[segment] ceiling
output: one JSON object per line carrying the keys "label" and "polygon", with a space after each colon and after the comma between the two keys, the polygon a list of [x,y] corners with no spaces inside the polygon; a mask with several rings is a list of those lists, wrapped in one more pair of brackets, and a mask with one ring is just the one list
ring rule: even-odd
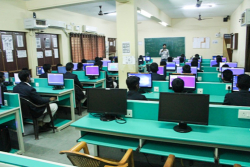
{"label": "ceiling", "polygon": [[204,17],[224,17],[228,15],[231,15],[243,1],[244,0],[202,0],[202,2],[201,6],[207,4],[215,4],[216,6],[212,8],[208,8],[200,9],[199,8],[195,9],[183,9],[182,10],[183,6],[190,5],[195,5],[197,2],[197,0],[149,0],[154,4],[161,10],[165,13],[172,18],[181,18],[194,17],[198,17],[199,13]]}
{"label": "ceiling", "polygon": [[[83,4],[74,5],[62,7],[59,8],[61,9],[69,11],[74,12],[81,14],[90,16],[100,18],[106,20],[115,22],[116,20],[116,16],[114,15],[107,15],[99,16],[98,14],[100,10],[99,6],[102,6],[102,11],[103,13],[112,12],[116,11],[116,1],[114,0],[107,0],[104,2],[98,2]],[[139,14],[137,15],[138,21],[144,21],[149,19],[145,17]]]}
{"label": "ceiling", "polygon": [[[183,9],[183,6],[190,5],[195,5],[197,1],[198,0],[149,0],[154,4],[161,10],[165,13],[172,18],[190,18],[196,17],[196,19],[200,13],[203,17],[226,17],[227,15],[231,15],[236,9],[243,1],[244,0],[202,0],[202,5],[209,4],[215,4],[216,6],[212,8],[208,8],[200,9],[202,8],[192,9]],[[106,0],[102,2],[98,2],[73,5],[61,7],[59,8],[61,9],[81,14],[99,18],[106,20],[115,22],[116,20],[116,16],[114,15],[107,15],[99,16],[98,14],[100,5],[102,6],[102,10],[104,13],[108,12],[112,12],[116,11],[116,4],[115,0]],[[139,14],[138,15],[138,21],[144,21],[149,19]]]}

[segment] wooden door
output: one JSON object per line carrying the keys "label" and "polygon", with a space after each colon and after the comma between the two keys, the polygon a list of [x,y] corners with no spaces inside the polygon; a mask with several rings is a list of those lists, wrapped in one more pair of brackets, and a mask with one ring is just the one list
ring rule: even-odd
{"label": "wooden door", "polygon": [[108,38],[109,48],[109,54],[114,54],[115,56],[116,50],[116,38]]}

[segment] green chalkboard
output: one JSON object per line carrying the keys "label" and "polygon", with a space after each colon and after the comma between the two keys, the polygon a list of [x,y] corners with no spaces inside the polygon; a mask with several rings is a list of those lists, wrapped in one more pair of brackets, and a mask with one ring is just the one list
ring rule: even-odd
{"label": "green chalkboard", "polygon": [[172,57],[176,57],[182,55],[180,54],[185,54],[185,37],[169,37],[167,38],[145,38],[145,55],[148,55],[152,57],[160,57],[159,53],[160,49],[162,49],[163,44],[166,44],[169,51],[170,56]]}

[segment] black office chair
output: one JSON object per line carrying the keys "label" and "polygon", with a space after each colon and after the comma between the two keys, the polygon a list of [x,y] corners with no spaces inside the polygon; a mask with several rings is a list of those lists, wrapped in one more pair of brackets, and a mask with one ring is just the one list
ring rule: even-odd
{"label": "black office chair", "polygon": [[39,140],[39,133],[38,118],[33,117],[32,114],[32,113],[36,112],[30,109],[30,105],[31,105],[37,108],[44,107],[46,106],[47,110],[47,112],[41,116],[44,116],[48,114],[50,115],[50,120],[51,118],[50,124],[52,125],[53,133],[55,133],[55,129],[53,120],[52,115],[50,108],[49,103],[48,103],[41,105],[37,105],[33,103],[27,99],[22,97],[20,97],[21,104],[22,116],[23,120],[26,119],[32,119],[33,121],[33,125],[35,137],[35,140]]}
{"label": "black office chair", "polygon": [[[77,85],[75,83],[74,87],[75,85],[75,96],[76,106],[78,111],[78,115],[81,116],[82,114],[82,107],[81,109],[82,105],[82,102],[81,101],[83,100],[78,98],[83,96],[82,95],[82,94],[84,90]],[[86,95],[83,97],[84,101],[86,101],[87,100]]]}

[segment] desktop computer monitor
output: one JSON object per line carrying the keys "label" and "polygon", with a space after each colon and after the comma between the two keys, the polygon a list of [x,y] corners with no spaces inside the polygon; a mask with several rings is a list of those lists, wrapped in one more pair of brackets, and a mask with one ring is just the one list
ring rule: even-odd
{"label": "desktop computer monitor", "polygon": [[[191,73],[196,75],[197,78],[197,67],[191,67]],[[182,67],[177,67],[176,73],[177,72],[178,73],[182,73],[183,70]]]}
{"label": "desktop computer monitor", "polygon": [[179,132],[184,133],[192,131],[192,130],[193,129],[186,124],[191,124],[208,125],[209,115],[209,95],[199,94],[177,93],[160,93],[159,106],[159,110],[158,119],[159,121],[176,122],[180,124],[178,125],[173,127],[175,131]]}
{"label": "desktop computer monitor", "polygon": [[14,73],[15,84],[19,84],[21,82],[19,78],[18,73]]}
{"label": "desktop computer monitor", "polygon": [[5,77],[5,81],[3,82],[8,83],[9,83],[10,79],[9,81],[9,72],[3,71]]}
{"label": "desktop computer monitor", "polygon": [[108,63],[108,71],[111,72],[118,72],[119,68],[118,67],[118,63]]}
{"label": "desktop computer monitor", "polygon": [[104,115],[101,118],[102,121],[110,121],[114,120],[116,116],[125,115],[127,114],[127,89],[99,89],[95,88],[97,89],[89,89],[88,92],[87,97],[88,101],[87,102],[88,108],[88,112],[91,113],[99,113]]}
{"label": "desktop computer monitor", "polygon": [[[200,67],[201,63],[199,61],[198,64],[197,70],[200,70]],[[185,65],[190,65],[188,66],[192,67],[191,64],[191,62],[186,62]]]}
{"label": "desktop computer monitor", "polygon": [[37,76],[41,75],[41,74],[45,73],[42,66],[37,66],[36,69]]}
{"label": "desktop computer monitor", "polygon": [[225,63],[226,64],[230,67],[237,67],[238,65],[238,63],[236,62],[220,62],[220,64],[219,68],[220,66],[219,70],[221,73],[222,67]]}
{"label": "desktop computer monitor", "polygon": [[164,66],[159,66],[158,69],[157,74],[161,75],[166,76],[166,69],[165,71],[166,67]]}
{"label": "desktop computer monitor", "polygon": [[85,76],[89,76],[90,79],[96,79],[94,78],[99,77],[100,73],[100,71],[99,66],[86,66],[85,69]]}
{"label": "desktop computer monitor", "polygon": [[62,89],[64,85],[64,75],[59,73],[48,73],[48,85],[50,86],[54,86],[54,89]]}
{"label": "desktop computer monitor", "polygon": [[169,77],[169,89],[172,89],[172,81],[177,78],[179,78],[183,80],[184,82],[184,90],[190,91],[188,90],[192,91],[196,90],[196,75],[194,74],[173,74],[173,73],[171,74],[170,72]]}
{"label": "desktop computer monitor", "polygon": [[151,57],[149,56],[145,56],[145,61],[148,61],[146,62],[151,61]]}
{"label": "desktop computer monitor", "polygon": [[87,60],[87,63],[95,63],[95,60]]}
{"label": "desktop computer monitor", "polygon": [[74,71],[77,70],[78,63],[73,63],[74,67],[73,68]]}
{"label": "desktop computer monitor", "polygon": [[180,65],[180,61],[179,58],[175,58],[174,60],[173,58],[173,62],[175,62],[178,67]]}
{"label": "desktop computer monitor", "polygon": [[0,86],[0,109],[3,104],[4,106],[4,99],[3,86]]}
{"label": "desktop computer monitor", "polygon": [[88,66],[94,66],[94,63],[83,63],[83,69],[85,72],[85,67]]}
{"label": "desktop computer monitor", "polygon": [[222,62],[227,62],[227,58],[226,57],[222,57]]}
{"label": "desktop computer monitor", "polygon": [[[218,56],[212,56],[212,59],[215,60],[216,60],[216,57]],[[224,57],[222,56],[221,56],[222,58]]]}
{"label": "desktop computer monitor", "polygon": [[[236,86],[238,79],[238,75],[234,75],[233,77],[232,88],[232,92],[238,92],[239,90],[240,89]],[[250,88],[249,91],[250,93]]]}
{"label": "desktop computer monitor", "polygon": [[152,88],[152,74],[150,73],[128,73],[128,77],[132,76],[136,76],[140,78],[140,82],[139,84],[140,88]]}
{"label": "desktop computer monitor", "polygon": [[232,71],[233,73],[233,75],[240,75],[245,73],[245,69],[243,68],[234,68],[226,67],[222,67],[221,73],[221,77],[223,80],[223,71],[227,70],[227,69]]}
{"label": "desktop computer monitor", "polygon": [[210,67],[212,67],[212,66],[217,64],[216,60],[211,60],[210,63]]}
{"label": "desktop computer monitor", "polygon": [[103,64],[103,67],[108,67],[108,63],[112,63],[111,62],[110,60],[102,60]]}
{"label": "desktop computer monitor", "polygon": [[168,71],[176,71],[176,62],[167,62],[166,69]]}
{"label": "desktop computer monitor", "polygon": [[58,66],[58,73],[60,73],[64,74],[68,71],[66,71],[66,67],[64,66]]}

